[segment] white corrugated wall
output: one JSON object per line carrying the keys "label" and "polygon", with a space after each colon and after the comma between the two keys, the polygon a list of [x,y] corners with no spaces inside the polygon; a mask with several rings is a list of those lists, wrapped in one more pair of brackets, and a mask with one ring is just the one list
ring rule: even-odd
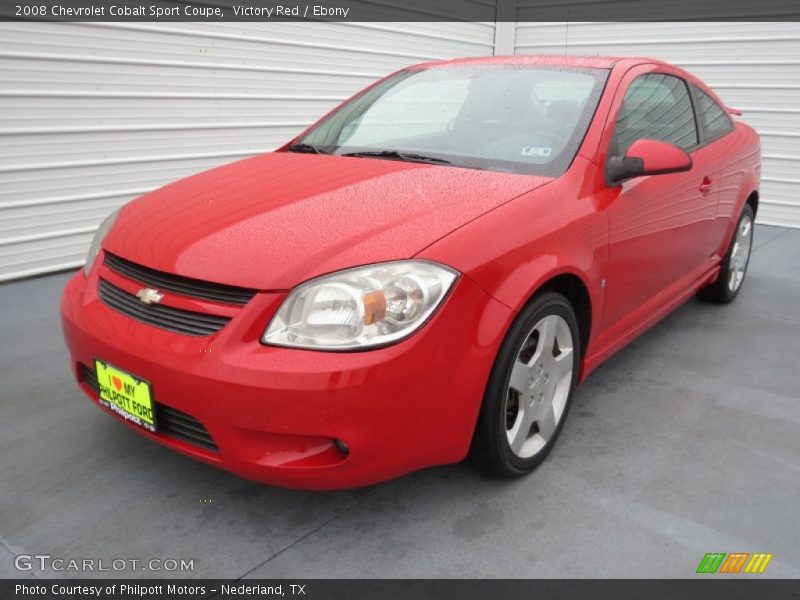
{"label": "white corrugated wall", "polygon": [[406,65],[427,60],[494,53],[495,23],[274,23],[270,24],[154,23],[0,23],[0,281],[82,265],[92,233],[101,219],[116,207],[145,192],[191,173],[277,147],[333,106],[377,78]]}
{"label": "white corrugated wall", "polygon": [[[646,55],[669,60],[689,69],[712,85],[729,104],[745,110],[744,118],[761,132],[764,152],[761,222],[800,227],[800,33],[793,23],[569,23],[413,23],[305,23],[258,23],[152,23],[108,24],[0,23],[0,281],[81,265],[92,233],[102,217],[133,197],[185,175],[276,147],[334,105],[379,76],[408,64],[427,60],[499,52]],[[521,19],[527,1],[520,0]],[[484,5],[494,0],[473,0]]]}
{"label": "white corrugated wall", "polygon": [[[742,119],[757,129],[761,136],[763,157],[762,185],[758,222],[800,228],[800,30],[795,23],[755,22],[611,23],[518,23],[515,30],[514,51],[518,54],[563,54],[646,56],[665,60],[689,70],[714,88],[725,102],[744,111]],[[536,0],[520,0],[520,18],[524,17],[526,6]]]}

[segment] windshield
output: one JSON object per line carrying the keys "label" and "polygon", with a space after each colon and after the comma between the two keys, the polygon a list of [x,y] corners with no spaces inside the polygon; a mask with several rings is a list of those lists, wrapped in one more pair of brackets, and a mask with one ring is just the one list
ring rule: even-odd
{"label": "windshield", "polygon": [[460,67],[410,69],[389,77],[343,105],[286,150],[363,156],[550,176],[560,176],[571,164],[593,115],[608,74],[608,70],[510,65],[472,65]]}

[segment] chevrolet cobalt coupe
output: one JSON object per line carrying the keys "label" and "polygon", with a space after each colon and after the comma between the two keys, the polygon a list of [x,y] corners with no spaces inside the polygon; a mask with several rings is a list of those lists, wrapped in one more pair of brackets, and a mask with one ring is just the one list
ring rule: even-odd
{"label": "chevrolet cobalt coupe", "polygon": [[548,455],[567,417],[574,388],[596,366],[693,295],[724,304],[738,296],[746,273],[759,197],[760,145],[757,135],[698,78],[662,62],[636,58],[507,57],[428,63],[403,69],[368,87],[277,151],[204,172],[140,197],[106,219],[97,231],[84,268],[67,283],[61,305],[64,332],[77,382],[95,403],[143,435],[180,452],[254,480],[288,487],[327,489],[366,485],[429,466],[461,461],[470,453],[492,474],[513,477],[529,472]]}

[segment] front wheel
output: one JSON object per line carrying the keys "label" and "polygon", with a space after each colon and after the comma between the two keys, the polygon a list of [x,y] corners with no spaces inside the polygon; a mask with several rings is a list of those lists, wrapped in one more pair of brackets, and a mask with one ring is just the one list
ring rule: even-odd
{"label": "front wheel", "polygon": [[478,422],[472,452],[474,458],[489,474],[510,477],[517,477],[525,474],[541,463],[550,451],[566,419],[577,377],[579,352],[579,340],[577,320],[573,309],[565,297],[558,293],[548,292],[538,297],[523,310],[512,326],[498,354],[488,385]]}
{"label": "front wheel", "polygon": [[749,204],[745,204],[729,247],[723,259],[719,276],[716,282],[707,286],[700,291],[698,295],[701,299],[718,303],[728,303],[734,300],[738,294],[743,283],[748,265],[752,247],[754,214],[752,208]]}

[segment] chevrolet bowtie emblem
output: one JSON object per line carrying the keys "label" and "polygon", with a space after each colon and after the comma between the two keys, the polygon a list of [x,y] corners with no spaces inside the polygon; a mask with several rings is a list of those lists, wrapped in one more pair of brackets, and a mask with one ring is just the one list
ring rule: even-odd
{"label": "chevrolet bowtie emblem", "polygon": [[144,304],[157,304],[163,299],[164,295],[155,289],[149,288],[142,288],[137,292],[136,297]]}

